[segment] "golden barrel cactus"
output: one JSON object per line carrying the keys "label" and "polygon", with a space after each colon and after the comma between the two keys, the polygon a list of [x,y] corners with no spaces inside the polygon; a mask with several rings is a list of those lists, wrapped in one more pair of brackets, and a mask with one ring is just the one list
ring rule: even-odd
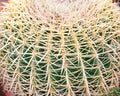
{"label": "golden barrel cactus", "polygon": [[1,82],[5,83],[6,87],[10,90],[15,94],[19,94],[19,96],[100,96],[109,92],[113,88],[119,87],[120,79],[120,17],[119,8],[109,0],[46,0],[11,0],[9,4],[8,3],[0,14],[0,69],[2,73],[1,76]]}

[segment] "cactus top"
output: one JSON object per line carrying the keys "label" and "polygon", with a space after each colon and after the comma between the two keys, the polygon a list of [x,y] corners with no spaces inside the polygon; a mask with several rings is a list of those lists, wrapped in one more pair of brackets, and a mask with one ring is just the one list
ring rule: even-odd
{"label": "cactus top", "polygon": [[[41,0],[39,3],[39,0],[33,0],[32,4],[30,4],[30,7],[34,9],[34,12],[37,12],[33,14],[36,15],[38,15],[35,17],[40,17],[40,18],[48,23],[52,23],[56,25],[56,24],[60,23],[58,24],[67,24],[71,25],[71,23],[74,24],[80,22],[84,23],[83,22],[97,17],[96,16],[95,14],[100,11],[102,7],[109,3],[110,5],[110,1],[108,0],[103,0],[101,3],[101,0]],[[30,13],[32,14],[34,13]]]}

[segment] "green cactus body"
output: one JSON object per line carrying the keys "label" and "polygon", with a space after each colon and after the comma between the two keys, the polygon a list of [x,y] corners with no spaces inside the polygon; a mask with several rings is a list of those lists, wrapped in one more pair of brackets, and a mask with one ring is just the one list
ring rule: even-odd
{"label": "green cactus body", "polygon": [[[120,16],[116,10],[114,5],[108,0],[103,0],[101,3],[101,0],[74,0],[70,2],[70,0],[50,0],[40,0],[33,0],[23,2],[22,0],[17,0],[19,1],[10,2],[8,7],[0,14],[1,18],[0,33],[0,67],[3,73],[1,74],[3,82],[5,82],[6,86],[16,94],[19,94],[19,96],[100,96],[109,92],[113,87],[119,87],[120,79]],[[53,5],[51,7],[51,1],[52,1]]]}

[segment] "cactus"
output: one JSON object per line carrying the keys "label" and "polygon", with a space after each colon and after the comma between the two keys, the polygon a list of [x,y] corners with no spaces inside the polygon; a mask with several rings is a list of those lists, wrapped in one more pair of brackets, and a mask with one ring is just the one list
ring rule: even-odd
{"label": "cactus", "polygon": [[101,0],[20,0],[12,1],[8,4],[6,6],[0,14],[1,19],[0,20],[0,69],[2,72],[1,79],[11,91],[20,96],[88,96],[100,96],[108,93],[111,89],[119,87],[120,79],[120,19],[120,15],[116,6],[109,0],[103,0],[101,3]]}

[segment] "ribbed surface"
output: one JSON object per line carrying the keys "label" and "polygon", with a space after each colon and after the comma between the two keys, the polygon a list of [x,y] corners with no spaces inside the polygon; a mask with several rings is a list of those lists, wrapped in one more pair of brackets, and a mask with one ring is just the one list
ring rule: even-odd
{"label": "ribbed surface", "polygon": [[[44,11],[44,14],[41,13],[41,9],[37,6],[43,1],[35,3],[31,3],[31,5],[28,3],[21,3],[23,2],[10,3],[10,5],[1,15],[2,19],[0,23],[0,57],[0,66],[4,72],[3,79],[8,87],[14,92],[19,93],[19,96],[66,96],[96,96],[104,94],[109,92],[111,88],[118,87],[119,83],[120,69],[120,20],[119,15],[114,11],[114,7],[111,3],[107,1],[99,2],[101,0],[93,0],[94,2],[91,7],[90,6],[91,5],[90,0],[84,2],[80,0],[83,3],[78,3],[78,5],[81,4],[81,6],[86,6],[86,9],[89,10],[89,7],[91,11],[79,10],[81,14],[84,13],[84,15],[80,17],[80,14],[73,19],[72,18],[73,22],[69,21],[64,14],[60,13],[54,18],[49,16],[56,16],[56,13],[51,13],[52,15],[46,14],[50,12]],[[73,10],[71,15],[75,13]],[[43,2],[44,6],[46,4]],[[48,9],[43,7],[43,11],[45,8]]]}

